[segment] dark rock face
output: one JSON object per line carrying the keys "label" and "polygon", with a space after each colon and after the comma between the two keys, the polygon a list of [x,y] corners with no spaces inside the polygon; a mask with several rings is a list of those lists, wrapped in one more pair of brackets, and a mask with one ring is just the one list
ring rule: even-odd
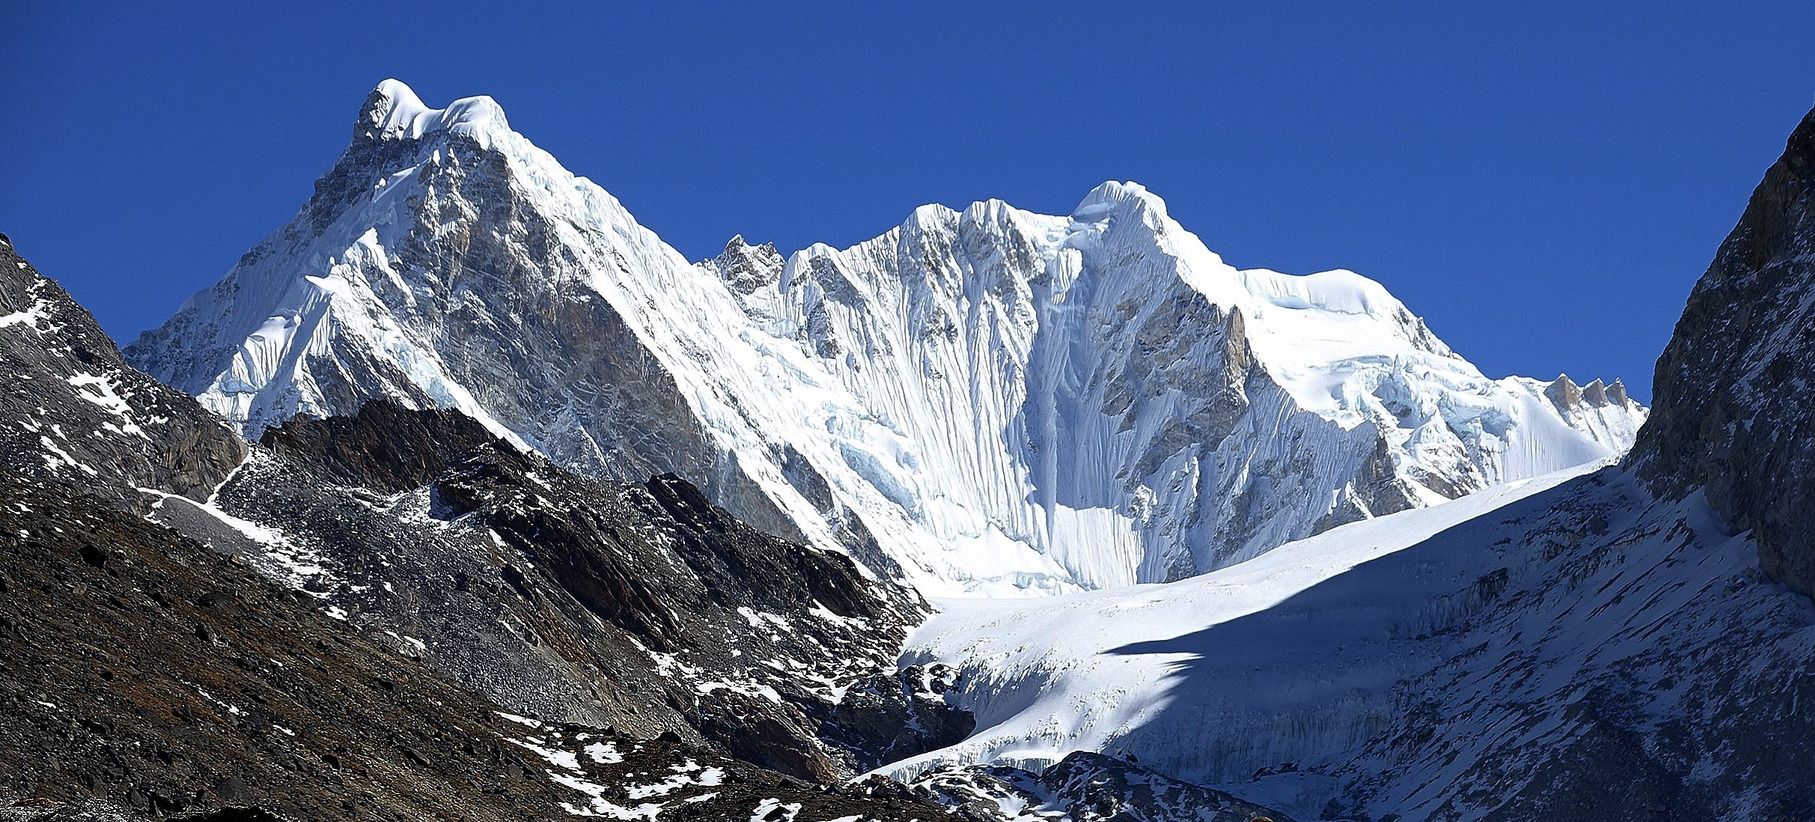
{"label": "dark rock face", "polygon": [[611,726],[648,738],[665,732],[807,779],[828,781],[960,739],[971,729],[969,716],[948,706],[945,692],[919,693],[895,672],[894,659],[907,628],[925,613],[916,595],[894,584],[867,578],[851,558],[767,536],[709,503],[700,490],[670,474],[630,487],[579,477],[505,443],[455,411],[410,411],[380,400],[351,417],[294,420],[266,433],[256,454],[217,495],[219,511],[267,530],[250,537],[206,509],[168,500],[153,514],[318,599],[326,607],[514,711],[552,720]]}
{"label": "dark rock face", "polygon": [[189,397],[164,386],[126,365],[112,340],[60,286],[41,275],[17,254],[10,242],[0,238],[0,373],[5,375],[5,387],[0,389],[0,418],[13,423],[0,430],[0,467],[27,476],[55,478],[90,487],[115,505],[140,506],[144,500],[134,489],[141,487],[202,499],[245,457],[245,444],[224,423]]}
{"label": "dark rock face", "polygon": [[1815,421],[1809,400],[1815,378],[1815,241],[1815,116],[1814,112],[1796,128],[1782,157],[1767,171],[1740,220],[1695,289],[1656,370],[1656,409],[1640,434],[1630,459],[1659,493],[1678,498],[1702,486],[1711,505],[1737,530],[1752,530],[1764,569],[1775,579],[1807,594],[1815,588]]}
{"label": "dark rock face", "polygon": [[513,720],[499,715],[493,705],[373,640],[371,634],[324,616],[306,596],[277,588],[231,559],[66,485],[7,476],[0,489],[0,753],[0,820],[214,819],[552,819],[596,800],[575,781],[598,787],[600,800],[634,808],[632,788],[678,774],[676,789],[641,800],[670,805],[662,819],[745,819],[768,797],[799,804],[824,819],[856,813],[887,819],[927,818],[935,810],[906,799],[857,796],[797,782],[678,740],[638,740],[611,731]]}
{"label": "dark rock face", "polygon": [[[354,420],[301,421],[273,435],[242,465],[247,447],[191,401],[126,368],[84,311],[15,258],[0,278],[0,365],[15,382],[46,387],[0,401],[0,430],[40,435],[10,440],[0,467],[0,820],[540,819],[656,812],[671,820],[745,819],[780,810],[821,818],[927,819],[941,811],[907,794],[812,785],[725,755],[727,737],[753,736],[801,758],[777,763],[819,779],[841,774],[867,740],[816,743],[831,728],[807,716],[802,705],[833,704],[834,683],[890,661],[904,625],[922,606],[861,577],[852,561],[768,538],[701,502],[698,492],[670,478],[623,489],[574,478],[498,442],[473,422],[449,413],[409,414],[379,403]],[[501,680],[592,718],[626,716],[624,729],[536,720],[504,713],[481,693],[515,694]],[[726,661],[749,653],[751,665],[810,680],[765,690]],[[264,522],[236,518],[205,498],[232,471],[218,502]],[[697,731],[712,710],[728,717],[718,738]],[[778,626],[740,641],[732,626]],[[599,688],[590,704],[560,686]],[[833,627],[779,631],[819,619]]]}
{"label": "dark rock face", "polygon": [[990,819],[1004,807],[1021,807],[1022,818],[1061,818],[1083,822],[1247,822],[1263,819],[1273,822],[1291,822],[1291,817],[1221,791],[1173,779],[1130,760],[1097,753],[1077,752],[1040,772],[997,766],[976,766],[938,771],[914,782],[912,786],[919,793],[954,808],[958,814]]}
{"label": "dark rock face", "polygon": [[335,485],[363,487],[383,494],[415,489],[471,456],[484,452],[509,452],[490,433],[452,412],[419,414],[389,402],[374,402],[361,407],[356,416],[319,419],[300,419],[280,429],[272,429],[263,436],[260,443],[273,451],[306,459],[310,470]]}
{"label": "dark rock face", "polygon": [[961,689],[957,673],[946,665],[936,664],[912,665],[893,672],[879,672],[852,685],[823,722],[837,742],[868,755],[860,767],[868,769],[964,740],[976,729],[974,715],[951,705]]}
{"label": "dark rock face", "polygon": [[747,243],[741,235],[736,235],[729,240],[721,254],[708,262],[735,292],[745,295],[764,287],[772,285],[780,276],[785,264],[784,258],[771,242],[753,246]]}

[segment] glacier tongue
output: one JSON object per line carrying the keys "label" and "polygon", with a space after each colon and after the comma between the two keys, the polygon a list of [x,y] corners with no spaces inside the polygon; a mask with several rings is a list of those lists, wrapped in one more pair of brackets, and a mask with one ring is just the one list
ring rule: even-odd
{"label": "glacier tongue", "polygon": [[296,414],[348,413],[370,398],[460,409],[513,441],[586,473],[629,481],[668,471],[693,479],[719,503],[766,531],[855,554],[880,573],[903,575],[930,595],[1043,593],[1170,579],[1218,568],[1341,523],[1414,507],[1623,452],[1645,411],[1616,389],[1566,391],[1531,379],[1491,380],[1452,352],[1380,284],[1341,270],[1303,277],[1231,268],[1170,217],[1162,200],[1132,182],[1099,185],[1067,216],[1036,215],[993,200],[958,211],[925,205],[897,229],[845,250],[816,245],[788,256],[735,238],[716,260],[690,265],[606,193],[515,133],[490,97],[429,109],[402,82],[385,81],[367,98],[350,145],[294,220],[250,251],[225,278],[127,350],[134,363],[236,421],[251,436]]}

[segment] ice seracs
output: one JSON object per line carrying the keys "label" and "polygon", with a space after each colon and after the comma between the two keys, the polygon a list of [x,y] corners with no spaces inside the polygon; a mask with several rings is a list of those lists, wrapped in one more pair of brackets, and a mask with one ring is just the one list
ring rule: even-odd
{"label": "ice seracs", "polygon": [[256,434],[293,416],[349,413],[370,398],[459,409],[510,440],[593,476],[637,481],[667,471],[689,478],[742,519],[782,536],[853,553],[880,574],[905,577],[930,595],[1043,593],[1179,578],[1224,566],[1342,523],[1411,508],[1622,452],[1645,410],[1625,398],[1577,414],[1521,381],[1492,381],[1451,351],[1380,284],[1346,271],[1299,276],[1230,267],[1169,215],[1164,201],[1136,183],[1104,182],[1067,215],[1037,215],[998,201],[917,208],[901,226],[844,250],[818,244],[789,255],[735,237],[716,259],[692,265],[635,220],[615,198],[516,134],[489,97],[429,109],[402,83],[387,80],[371,93],[349,146],[295,218],[128,351],[135,362]]}

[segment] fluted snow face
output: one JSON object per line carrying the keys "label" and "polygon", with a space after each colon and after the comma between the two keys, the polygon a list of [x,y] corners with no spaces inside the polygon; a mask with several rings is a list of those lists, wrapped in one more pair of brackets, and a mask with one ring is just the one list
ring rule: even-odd
{"label": "fluted snow face", "polygon": [[717,260],[691,266],[606,193],[515,133],[489,97],[429,110],[403,84],[387,80],[366,101],[349,148],[296,218],[129,351],[135,363],[256,433],[296,414],[348,413],[369,398],[460,408],[502,435],[582,471],[625,480],[674,470],[759,527],[857,556],[936,595],[1040,593],[1175,578],[1219,567],[1339,523],[1412,507],[1623,451],[1644,411],[1628,399],[1557,403],[1534,381],[1491,381],[1451,352],[1378,284],[1346,271],[1299,277],[1231,268],[1167,215],[1163,202],[1135,184],[1105,183],[1067,216],[1034,215],[992,200],[961,211],[923,206],[901,227],[844,251],[817,245],[789,257],[736,239]]}
{"label": "fluted snow face", "polygon": [[1346,270],[1299,276],[1232,269],[1167,215],[1163,202],[1136,184],[1105,183],[1067,217],[1038,216],[991,200],[960,212],[929,205],[890,233],[842,251],[816,245],[787,260],[735,241],[716,262],[757,325],[808,350],[881,420],[914,446],[912,468],[883,478],[899,504],[943,541],[959,545],[1022,544],[1056,560],[1075,582],[1091,587],[1174,578],[1220,567],[1339,523],[1409,508],[1606,457],[1626,448],[1645,411],[1622,395],[1558,404],[1532,379],[1491,380],[1453,353],[1381,285]]}

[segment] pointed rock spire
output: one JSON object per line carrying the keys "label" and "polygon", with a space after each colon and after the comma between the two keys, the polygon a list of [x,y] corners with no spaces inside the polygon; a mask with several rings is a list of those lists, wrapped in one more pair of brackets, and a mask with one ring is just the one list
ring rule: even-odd
{"label": "pointed rock spire", "polygon": [[1591,406],[1599,407],[1607,405],[1607,399],[1605,385],[1601,379],[1597,378],[1582,388],[1581,394],[1583,399]]}
{"label": "pointed rock spire", "polygon": [[1607,399],[1613,404],[1624,407],[1630,404],[1630,398],[1621,378],[1615,378],[1607,389]]}
{"label": "pointed rock spire", "polygon": [[1544,391],[1545,396],[1561,411],[1567,411],[1578,406],[1582,400],[1582,392],[1579,386],[1566,374],[1560,374],[1558,378],[1549,384]]}
{"label": "pointed rock spire", "polygon": [[722,253],[706,263],[718,271],[720,278],[739,293],[748,294],[760,288],[777,282],[785,265],[785,260],[772,243],[750,245],[741,234],[736,234],[726,244]]}

